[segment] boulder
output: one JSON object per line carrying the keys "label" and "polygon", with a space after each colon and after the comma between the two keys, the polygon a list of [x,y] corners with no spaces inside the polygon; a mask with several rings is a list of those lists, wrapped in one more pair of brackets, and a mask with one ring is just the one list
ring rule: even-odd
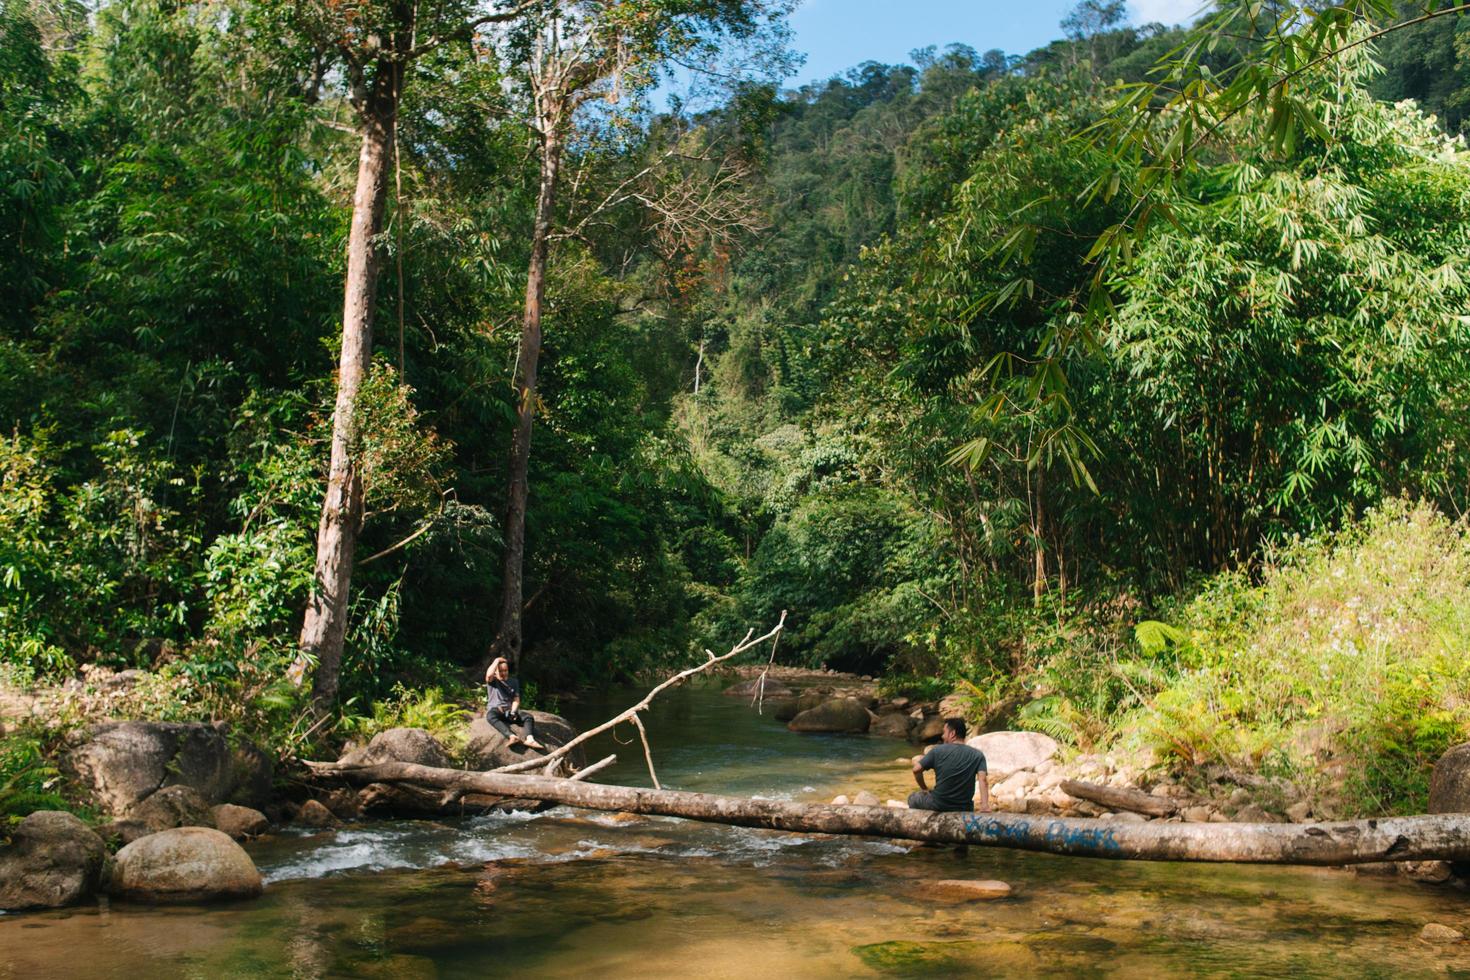
{"label": "boulder", "polygon": [[1007,883],[995,880],[962,880],[941,880],[928,883],[924,890],[927,895],[946,899],[966,901],[1000,899],[1010,895],[1012,889]]}
{"label": "boulder", "polygon": [[831,699],[816,707],[801,712],[787,725],[790,730],[798,732],[831,732],[862,733],[868,731],[871,719],[868,710],[856,698]]}
{"label": "boulder", "polygon": [[263,887],[262,878],[251,859],[240,845],[219,830],[197,827],[182,827],[146,836],[128,845],[118,852],[108,887],[112,894],[122,899],[153,903],[192,902],[259,896]]}
{"label": "boulder", "polygon": [[74,815],[60,811],[37,811],[24,818],[12,831],[10,843],[0,849],[0,909],[15,910],[66,906],[77,903],[95,892],[105,880],[109,863],[107,849],[102,839]]}
{"label": "boulder", "polygon": [[105,723],[92,728],[89,739],[71,753],[69,763],[83,784],[87,785],[102,808],[116,816],[126,813],[160,788],[178,785],[191,788],[210,805],[225,801],[235,787],[235,772],[231,748],[221,730],[209,724],[128,721]]}
{"label": "boulder", "polygon": [[302,804],[295,817],[296,822],[308,827],[324,829],[340,826],[340,821],[330,809],[320,801],[313,799],[309,799]]}
{"label": "boulder", "polygon": [[1009,773],[1023,769],[1032,769],[1055,756],[1059,750],[1059,744],[1053,739],[1041,733],[1018,731],[1002,731],[977,735],[967,740],[967,744],[981,751],[986,756],[987,768],[993,778],[999,773]]}
{"label": "boulder", "polygon": [[360,817],[362,812],[362,805],[357,790],[347,787],[339,787],[329,791],[319,799],[335,816],[342,820],[354,820]]}
{"label": "boulder", "polygon": [[833,798],[831,802],[832,805],[843,805],[841,806],[849,805],[851,802],[850,798],[844,794],[840,794]]}
{"label": "boulder", "polygon": [[1437,761],[1432,770],[1428,807],[1429,813],[1451,813],[1470,812],[1470,743],[1462,743],[1451,748]]}
{"label": "boulder", "polygon": [[789,722],[802,710],[799,699],[793,697],[789,697],[774,702],[768,705],[772,717],[779,722]]}
{"label": "boulder", "polygon": [[870,791],[864,790],[858,792],[852,799],[852,804],[860,806],[878,806],[882,803],[877,796]]}
{"label": "boulder", "polygon": [[[545,753],[532,750],[523,745],[513,745],[487,722],[482,714],[472,720],[468,734],[467,757],[472,767],[485,770],[518,763]],[[546,712],[522,709],[533,718],[537,740],[552,750],[577,737],[578,732],[564,717]],[[585,764],[585,756],[580,747],[572,749],[570,763],[579,768]]]}
{"label": "boulder", "polygon": [[[724,690],[723,694],[727,696],[755,699],[761,680],[759,676],[735,683]],[[767,701],[792,697],[796,694],[789,686],[774,678],[767,676],[764,681],[763,699]]]}
{"label": "boulder", "polygon": [[911,732],[911,739],[922,743],[940,739],[943,735],[945,716],[937,714],[924,716],[913,728]]}
{"label": "boulder", "polygon": [[215,827],[235,840],[240,840],[265,834],[269,829],[269,822],[265,815],[258,810],[232,804],[221,804],[214,807],[211,812]]}
{"label": "boulder", "polygon": [[902,738],[907,738],[913,723],[907,715],[899,712],[893,712],[879,715],[872,719],[869,730],[870,734],[887,737]]}
{"label": "boulder", "polygon": [[273,795],[274,783],[274,763],[272,757],[255,745],[245,741],[232,747],[233,786],[225,802],[243,807],[258,808],[267,804]]}
{"label": "boulder", "polygon": [[440,743],[425,730],[418,728],[394,728],[380,732],[374,736],[366,747],[350,751],[339,760],[342,765],[374,765],[389,762],[403,762],[438,768],[449,768],[451,763],[448,755]]}
{"label": "boulder", "polygon": [[209,803],[197,792],[188,786],[176,785],[165,787],[151,794],[125,814],[126,819],[144,824],[151,833],[183,826],[213,826]]}

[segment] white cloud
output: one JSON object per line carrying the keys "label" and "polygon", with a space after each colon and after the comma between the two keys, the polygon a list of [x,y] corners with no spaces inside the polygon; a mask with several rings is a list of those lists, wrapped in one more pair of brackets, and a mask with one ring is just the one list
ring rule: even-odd
{"label": "white cloud", "polygon": [[1207,5],[1207,0],[1129,0],[1129,7],[1133,15],[1133,22],[1140,25],[1155,22],[1167,24],[1190,23],[1200,14]]}

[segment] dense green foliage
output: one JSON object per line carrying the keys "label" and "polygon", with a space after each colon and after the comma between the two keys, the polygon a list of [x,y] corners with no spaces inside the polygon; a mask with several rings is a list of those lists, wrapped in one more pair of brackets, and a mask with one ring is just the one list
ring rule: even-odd
{"label": "dense green foliage", "polygon": [[[1462,20],[1442,17],[1303,75],[1292,91],[1305,125],[1285,140],[1271,116],[1234,114],[1161,184],[1168,196],[1098,287],[1095,242],[1131,217],[1128,194],[1145,163],[1081,133],[1118,111],[1109,82],[1140,82],[1187,34],[1118,25],[1119,5],[1092,3],[1067,21],[1068,38],[1019,58],[955,45],[783,93],[753,84],[707,113],[592,121],[571,148],[548,299],[528,523],[525,673],[545,689],[632,674],[791,612],[781,655],[797,661],[970,684],[979,706],[1029,691],[1021,721],[1082,744],[1106,743],[1114,726],[1173,733],[1153,746],[1188,764],[1260,765],[1319,718],[1358,753],[1359,798],[1381,809],[1414,797],[1423,760],[1465,726],[1452,696],[1461,675],[1425,645],[1374,647],[1386,686],[1329,686],[1266,668],[1267,647],[1328,575],[1343,606],[1373,581],[1337,571],[1404,551],[1402,575],[1461,589],[1462,531],[1432,515],[1466,510],[1470,169],[1453,132],[1465,121]],[[310,591],[356,144],[340,125],[348,110],[263,6],[238,0],[202,7],[122,0],[97,10],[0,1],[0,501],[0,661],[11,681],[63,677],[87,663],[152,668],[138,711],[237,715],[287,749],[299,735],[296,695],[281,684]],[[360,400],[366,509],[344,668],[345,733],[407,720],[448,731],[461,721],[452,693],[489,643],[497,603],[511,380],[535,186],[530,127],[496,52],[454,41],[412,62],[385,235],[375,363]],[[742,197],[763,219],[738,242],[672,231],[630,186],[667,206],[684,186]],[[1433,630],[1457,599],[1414,592],[1377,620]],[[1337,639],[1310,635],[1293,664],[1336,671]],[[1211,73],[1250,58],[1245,41],[1200,56]]]}

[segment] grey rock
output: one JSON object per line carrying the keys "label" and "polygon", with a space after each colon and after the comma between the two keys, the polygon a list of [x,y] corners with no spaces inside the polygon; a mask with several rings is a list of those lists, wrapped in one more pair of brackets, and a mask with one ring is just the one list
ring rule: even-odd
{"label": "grey rock", "polygon": [[868,730],[870,723],[869,711],[856,699],[845,698],[830,700],[820,705],[800,713],[788,724],[790,730],[798,732],[862,733]]}
{"label": "grey rock", "polygon": [[110,860],[103,840],[74,815],[60,811],[37,811],[24,818],[12,831],[10,844],[0,848],[0,909],[18,910],[72,905],[93,894],[106,879]]}
{"label": "grey rock", "polygon": [[878,806],[882,804],[877,796],[869,791],[864,790],[858,792],[852,799],[852,804],[862,806]]}
{"label": "grey rock", "polygon": [[69,764],[107,812],[120,816],[163,787],[178,785],[191,787],[210,805],[225,801],[236,784],[231,748],[220,729],[208,724],[127,721],[107,723],[92,728],[91,737],[69,755]]}
{"label": "grey rock", "polygon": [[1462,743],[1451,748],[1437,761],[1432,771],[1428,807],[1429,813],[1453,813],[1470,812],[1470,743]]}
{"label": "grey rock", "polygon": [[232,746],[233,785],[225,801],[243,807],[258,808],[268,803],[274,792],[274,762],[270,756],[254,744],[246,742]]}
{"label": "grey rock", "polygon": [[[469,731],[466,754],[471,767],[486,770],[517,763],[546,754],[546,752],[533,750],[523,745],[513,745],[487,722],[482,715],[472,720]],[[536,739],[549,749],[558,748],[577,736],[577,730],[563,717],[547,712],[522,710],[534,720]],[[569,761],[575,768],[586,764],[585,756],[580,746],[572,750]]]}
{"label": "grey rock", "polygon": [[125,816],[128,820],[143,823],[152,833],[183,826],[213,826],[209,803],[198,793],[188,786],[176,785],[165,787],[151,794],[141,802],[129,809]]}
{"label": "grey rock", "polygon": [[220,899],[254,897],[261,893],[263,885],[259,872],[244,849],[227,835],[215,829],[196,827],[183,827],[146,836],[128,845],[118,852],[108,887],[111,893],[122,899],[152,903],[196,902]]}
{"label": "grey rock", "polygon": [[1055,740],[1041,733],[1021,731],[1001,731],[987,733],[969,738],[966,744],[981,751],[985,755],[988,769],[993,776],[997,773],[1008,773],[1023,769],[1032,769],[1057,755],[1060,747]]}
{"label": "grey rock", "polygon": [[907,738],[911,729],[913,722],[907,715],[897,712],[893,712],[879,715],[870,723],[869,734],[888,737],[901,738]]}
{"label": "grey rock", "polygon": [[374,765],[389,762],[403,762],[438,768],[449,768],[450,760],[442,745],[425,730],[418,728],[393,728],[376,734],[366,747],[350,752],[342,757],[340,763],[350,765]]}

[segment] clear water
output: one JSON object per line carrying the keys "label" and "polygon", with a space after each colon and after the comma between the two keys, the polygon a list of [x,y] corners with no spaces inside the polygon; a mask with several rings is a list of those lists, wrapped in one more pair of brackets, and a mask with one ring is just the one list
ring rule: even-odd
{"label": "clear water", "polygon": [[[1417,939],[1421,926],[1432,921],[1470,930],[1470,895],[1335,871],[1107,862],[988,850],[910,849],[889,842],[809,837],[562,809],[543,814],[356,825],[332,835],[286,835],[251,848],[270,884],[263,899],[227,905],[158,909],[118,904],[0,919],[0,977],[200,977],[726,977],[737,978],[1001,975],[1393,977],[1470,975],[1470,944],[1437,948]],[[906,791],[906,743],[878,738],[797,735],[707,687],[676,691],[654,707],[649,724],[661,781],[670,788],[812,800],[865,788],[894,798]],[[986,904],[936,900],[927,883],[958,877],[997,878],[1013,884],[1011,898]],[[623,758],[605,780],[649,785],[637,741],[605,747]],[[607,716],[642,692],[611,692],[605,700],[568,705],[566,713],[587,723]]]}

